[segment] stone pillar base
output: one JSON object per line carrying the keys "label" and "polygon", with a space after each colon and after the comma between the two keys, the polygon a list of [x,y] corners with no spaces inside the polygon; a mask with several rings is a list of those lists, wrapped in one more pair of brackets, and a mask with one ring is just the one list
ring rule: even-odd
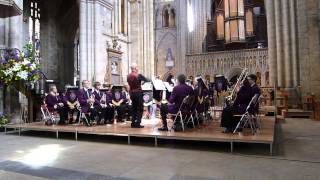
{"label": "stone pillar base", "polygon": [[303,108],[302,107],[301,99],[301,95],[298,89],[296,88],[284,88],[283,90],[285,91],[288,96],[288,108],[299,109]]}

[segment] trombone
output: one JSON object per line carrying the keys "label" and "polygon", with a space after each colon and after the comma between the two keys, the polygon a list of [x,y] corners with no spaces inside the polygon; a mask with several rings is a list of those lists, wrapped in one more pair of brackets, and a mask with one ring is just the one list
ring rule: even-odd
{"label": "trombone", "polygon": [[226,104],[227,106],[231,106],[235,100],[237,96],[236,89],[239,89],[243,84],[243,83],[247,77],[249,73],[247,68],[244,68],[240,75],[239,76],[236,83],[231,92],[230,95],[226,96]]}

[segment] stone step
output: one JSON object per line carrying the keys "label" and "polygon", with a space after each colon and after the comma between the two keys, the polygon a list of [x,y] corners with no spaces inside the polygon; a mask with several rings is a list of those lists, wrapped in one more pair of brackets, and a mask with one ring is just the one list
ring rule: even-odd
{"label": "stone step", "polygon": [[288,109],[288,111],[284,113],[285,117],[288,118],[303,118],[301,117],[312,118],[313,116],[313,111],[307,111],[300,109]]}

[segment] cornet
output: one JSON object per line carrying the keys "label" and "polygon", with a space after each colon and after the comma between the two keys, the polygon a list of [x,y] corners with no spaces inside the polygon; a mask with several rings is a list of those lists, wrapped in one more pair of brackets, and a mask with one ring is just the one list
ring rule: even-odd
{"label": "cornet", "polygon": [[94,94],[92,94],[89,99],[89,104],[91,109],[92,108],[93,110],[94,106],[95,98]]}
{"label": "cornet", "polygon": [[106,95],[104,92],[100,100],[100,103],[102,107],[106,107],[107,105]]}

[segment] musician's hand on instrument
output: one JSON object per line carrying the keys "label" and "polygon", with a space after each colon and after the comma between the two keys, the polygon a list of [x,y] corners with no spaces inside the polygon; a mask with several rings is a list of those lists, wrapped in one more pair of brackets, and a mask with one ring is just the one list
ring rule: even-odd
{"label": "musician's hand on instrument", "polygon": [[58,105],[54,105],[54,109],[57,109],[58,107]]}
{"label": "musician's hand on instrument", "polygon": [[59,106],[62,107],[65,105],[62,103],[58,103]]}

